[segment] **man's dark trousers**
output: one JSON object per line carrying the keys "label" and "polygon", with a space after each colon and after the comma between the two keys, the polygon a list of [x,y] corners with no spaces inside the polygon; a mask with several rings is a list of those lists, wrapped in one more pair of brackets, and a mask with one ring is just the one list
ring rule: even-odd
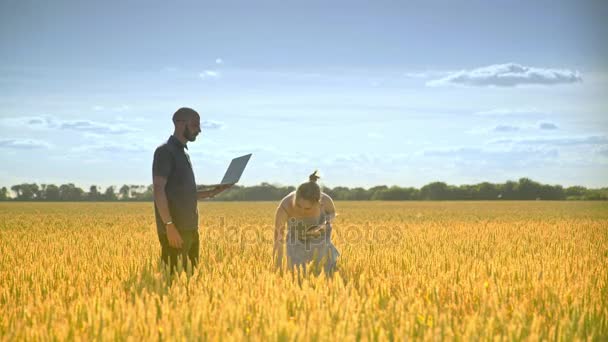
{"label": "man's dark trousers", "polygon": [[182,248],[174,248],[170,246],[166,234],[158,234],[161,247],[161,257],[165,265],[170,265],[171,274],[180,269],[185,270],[193,270],[198,265],[199,257],[199,246],[200,248],[199,234],[197,230],[179,230],[179,232],[183,241]]}

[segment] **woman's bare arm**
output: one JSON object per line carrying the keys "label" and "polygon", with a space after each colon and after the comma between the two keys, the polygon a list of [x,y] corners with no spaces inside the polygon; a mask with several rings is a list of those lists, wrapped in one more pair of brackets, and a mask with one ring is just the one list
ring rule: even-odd
{"label": "woman's bare arm", "polygon": [[327,219],[327,222],[330,223],[334,220],[337,214],[336,213],[336,209],[334,203],[332,199],[329,195],[324,194],[322,195],[323,207],[324,207]]}
{"label": "woman's bare arm", "polygon": [[278,207],[275,214],[275,221],[274,242],[273,255],[275,264],[275,268],[281,268],[283,260],[284,249],[285,239],[285,228],[288,218],[287,212],[284,208],[281,203]]}

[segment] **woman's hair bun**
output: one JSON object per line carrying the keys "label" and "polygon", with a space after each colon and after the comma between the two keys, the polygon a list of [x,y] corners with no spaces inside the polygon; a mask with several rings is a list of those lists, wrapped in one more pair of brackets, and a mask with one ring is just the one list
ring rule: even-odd
{"label": "woman's hair bun", "polygon": [[309,181],[299,185],[296,191],[296,200],[301,199],[313,202],[319,202],[321,198],[321,189],[317,181],[320,178],[316,169],[309,177]]}
{"label": "woman's hair bun", "polygon": [[318,176],[318,172],[316,169],[309,177],[309,181],[315,183],[316,183],[319,178],[320,180],[320,176]]}

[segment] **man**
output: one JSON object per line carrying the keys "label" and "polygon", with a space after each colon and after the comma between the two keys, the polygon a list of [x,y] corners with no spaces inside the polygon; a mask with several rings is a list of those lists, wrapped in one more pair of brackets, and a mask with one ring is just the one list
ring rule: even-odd
{"label": "man", "polygon": [[194,175],[190,159],[187,153],[187,142],[193,142],[201,131],[199,114],[191,108],[180,108],[173,115],[174,132],[167,142],[161,145],[155,150],[153,165],[153,180],[155,212],[158,236],[161,246],[161,256],[165,264],[169,264],[172,272],[174,271],[180,258],[185,270],[190,263],[193,268],[197,265],[199,253],[198,215],[197,200],[212,197],[225,190],[230,186],[222,186],[206,191],[197,191]]}

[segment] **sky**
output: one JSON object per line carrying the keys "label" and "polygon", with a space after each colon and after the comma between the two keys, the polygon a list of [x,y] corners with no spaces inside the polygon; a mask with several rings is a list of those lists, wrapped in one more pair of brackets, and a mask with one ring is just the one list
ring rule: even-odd
{"label": "sky", "polygon": [[26,182],[107,186],[127,184],[151,184],[152,152],[173,133],[171,116],[180,106],[192,107],[200,113],[204,132],[188,146],[198,184],[218,183],[231,159],[250,152],[254,154],[239,184],[297,185],[318,168],[323,186],[355,186],[394,185],[419,187],[433,181],[461,184],[500,182],[527,177],[544,183],[593,187],[608,187],[608,23],[608,1],[433,1],[127,1],[64,1],[0,0],[0,187]]}

